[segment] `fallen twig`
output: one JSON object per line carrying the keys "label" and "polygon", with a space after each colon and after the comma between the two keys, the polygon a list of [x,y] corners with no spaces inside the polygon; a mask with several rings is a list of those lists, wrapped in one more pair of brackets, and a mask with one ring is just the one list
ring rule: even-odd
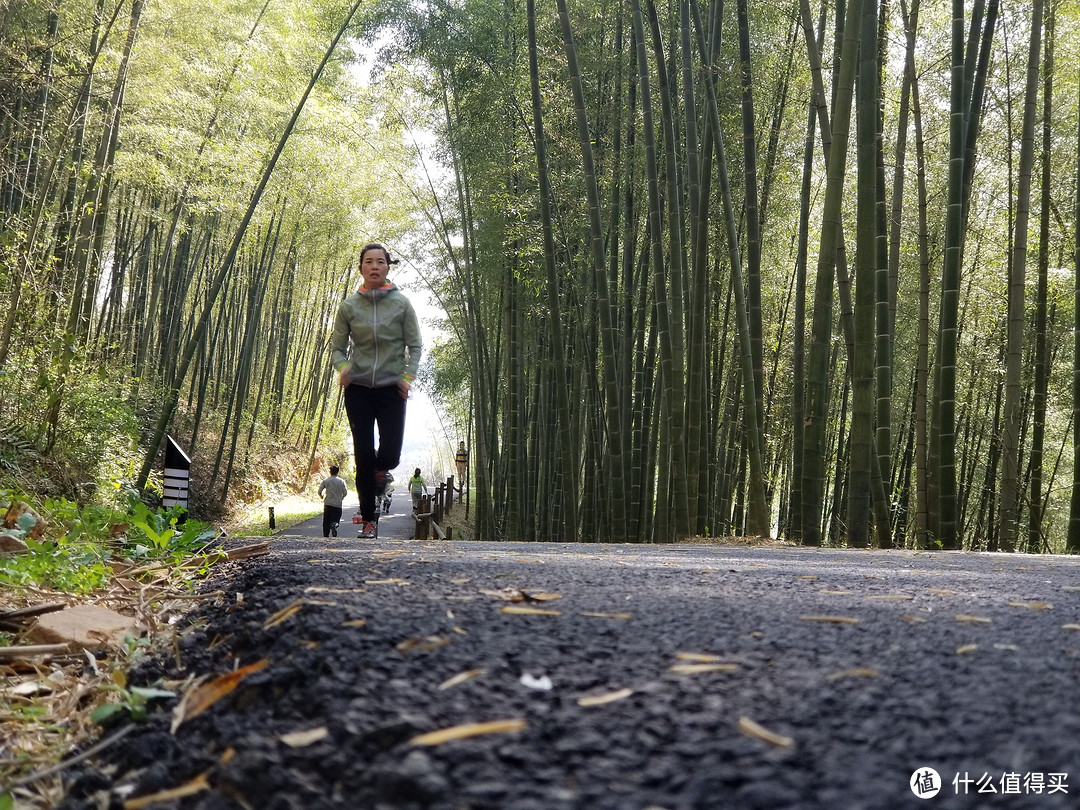
{"label": "fallen twig", "polygon": [[48,644],[46,645],[24,645],[5,647],[0,647],[0,661],[15,661],[30,657],[45,655],[67,654],[71,651],[67,644]]}

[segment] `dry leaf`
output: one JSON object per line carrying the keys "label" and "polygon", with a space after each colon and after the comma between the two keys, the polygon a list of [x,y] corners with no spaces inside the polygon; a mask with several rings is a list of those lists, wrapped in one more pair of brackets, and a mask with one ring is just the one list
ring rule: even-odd
{"label": "dry leaf", "polygon": [[516,589],[507,587],[499,590],[484,589],[480,589],[479,592],[508,602],[521,602],[526,600],[526,596],[524,592],[519,589]]}
{"label": "dry leaf", "polygon": [[978,644],[971,644],[963,645],[956,650],[956,655],[963,655],[971,653],[978,649]]}
{"label": "dry leaf", "polygon": [[803,575],[794,577],[797,579],[812,580],[817,580],[819,577],[812,575]]}
{"label": "dry leaf", "polygon": [[738,665],[729,663],[689,663],[685,664],[677,664],[670,667],[668,670],[675,674],[685,675],[706,673],[711,672],[729,672],[738,670]]}
{"label": "dry leaf", "polygon": [[954,617],[957,621],[967,623],[974,623],[987,624],[991,623],[991,618],[982,617],[966,614],[958,614]]}
{"label": "dry leaf", "polygon": [[397,650],[403,652],[415,651],[418,652],[425,652],[434,650],[449,645],[450,639],[444,636],[433,635],[422,637],[415,637],[404,640],[395,646]]}
{"label": "dry leaf", "polygon": [[1069,623],[1071,624],[1066,624],[1062,625],[1062,629],[1071,630],[1080,630],[1080,624],[1073,624]]}
{"label": "dry leaf", "polygon": [[675,654],[676,659],[683,661],[708,662],[716,662],[721,660],[719,656],[708,654],[689,652],[680,652]]}
{"label": "dry leaf", "polygon": [[877,600],[900,601],[912,600],[914,597],[910,595],[902,594],[890,594],[886,595],[872,595],[865,598]]}
{"label": "dry leaf", "polygon": [[1052,604],[1045,602],[1030,602],[1010,601],[1007,605],[1014,607],[1036,610],[1047,610],[1052,608]]}
{"label": "dry leaf", "polygon": [[879,677],[880,673],[876,669],[865,667],[857,667],[832,673],[826,677],[829,681],[850,677]]}
{"label": "dry leaf", "polygon": [[211,787],[204,773],[197,776],[189,782],[179,787],[127,800],[123,804],[124,810],[141,810],[155,804],[173,800],[196,794]]}
{"label": "dry leaf", "polygon": [[926,623],[927,619],[923,617],[916,616],[910,615],[905,615],[900,618],[905,621],[915,623]]}
{"label": "dry leaf", "polygon": [[253,673],[263,669],[269,664],[269,659],[263,659],[254,663],[194,687],[187,692],[175,709],[171,729],[172,734],[184,722],[199,715],[215,703],[232,692],[244,678]]}
{"label": "dry leaf", "polygon": [[770,731],[754,721],[746,717],[740,717],[738,723],[738,728],[740,732],[750,737],[761,740],[777,747],[789,748],[795,744],[792,738]]}
{"label": "dry leaf", "polygon": [[342,624],[343,627],[362,627],[366,626],[367,620],[365,619],[356,619],[352,620],[344,621]]}
{"label": "dry leaf", "polygon": [[397,584],[408,584],[406,580],[401,578],[389,578],[385,579],[365,580],[365,585]]}
{"label": "dry leaf", "polygon": [[510,602],[540,602],[557,600],[562,598],[562,595],[557,593],[537,592],[530,593],[520,589],[516,589],[507,587],[499,590],[490,590],[480,589],[480,593],[491,596]]}
{"label": "dry leaf", "polygon": [[849,595],[853,593],[852,591],[842,590],[820,590],[819,593],[831,595]]}
{"label": "dry leaf", "polygon": [[583,611],[579,615],[590,617],[615,619],[624,620],[632,620],[632,614],[620,613],[607,613],[599,612]]}
{"label": "dry leaf", "polygon": [[561,611],[548,610],[536,608],[532,608],[523,606],[509,606],[500,609],[500,612],[508,614],[526,615],[562,616]]}
{"label": "dry leaf", "polygon": [[604,705],[618,701],[626,698],[633,694],[633,690],[629,688],[624,688],[616,691],[601,695],[585,697],[580,698],[577,702],[579,706],[586,707],[592,707]]}
{"label": "dry leaf", "polygon": [[268,629],[281,623],[297,613],[305,603],[305,599],[298,599],[277,612],[264,623],[263,629]]}
{"label": "dry leaf", "polygon": [[955,591],[943,589],[937,589],[931,588],[928,592],[939,595],[956,595]]}
{"label": "dry leaf", "polygon": [[526,728],[526,721],[520,718],[477,723],[468,723],[439,730],[420,735],[410,740],[410,744],[428,746],[439,745],[446,742],[495,733],[506,733],[520,731]]}
{"label": "dry leaf", "polygon": [[440,690],[444,690],[460,684],[486,673],[484,669],[477,668],[461,672],[445,681],[437,687]]}
{"label": "dry leaf", "polygon": [[293,748],[300,748],[308,746],[327,737],[329,733],[325,726],[318,727],[306,730],[287,733],[279,736],[280,741]]}
{"label": "dry leaf", "polygon": [[849,617],[835,616],[823,616],[805,615],[799,617],[801,621],[820,622],[826,623],[847,624],[857,624],[861,622],[861,619]]}
{"label": "dry leaf", "polygon": [[1068,591],[1080,591],[1080,586],[1063,586],[1062,589]]}

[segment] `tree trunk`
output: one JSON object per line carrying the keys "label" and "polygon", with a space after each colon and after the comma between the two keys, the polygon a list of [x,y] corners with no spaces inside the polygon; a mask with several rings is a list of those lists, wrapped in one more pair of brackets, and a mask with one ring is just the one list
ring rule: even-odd
{"label": "tree trunk", "polygon": [[1027,262],[1027,235],[1035,146],[1035,133],[1041,44],[1043,0],[1033,0],[1022,131],[1013,246],[1009,263],[1009,280],[1004,422],[1002,436],[1002,474],[1000,484],[1000,502],[998,542],[1000,550],[1014,551],[1017,539],[1020,487],[1019,474],[1019,441],[1021,429],[1021,396],[1025,311],[1025,274]]}

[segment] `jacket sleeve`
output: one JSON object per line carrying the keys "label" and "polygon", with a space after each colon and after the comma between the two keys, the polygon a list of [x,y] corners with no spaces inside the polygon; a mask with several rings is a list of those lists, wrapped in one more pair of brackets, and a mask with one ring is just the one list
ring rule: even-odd
{"label": "jacket sleeve", "polygon": [[331,351],[331,361],[335,370],[340,371],[349,361],[350,326],[344,300],[341,302],[336,313],[330,339]]}
{"label": "jacket sleeve", "polygon": [[422,337],[417,316],[411,303],[405,298],[405,307],[403,321],[403,338],[405,346],[408,352],[408,356],[403,376],[411,382],[416,376],[419,368],[422,346]]}

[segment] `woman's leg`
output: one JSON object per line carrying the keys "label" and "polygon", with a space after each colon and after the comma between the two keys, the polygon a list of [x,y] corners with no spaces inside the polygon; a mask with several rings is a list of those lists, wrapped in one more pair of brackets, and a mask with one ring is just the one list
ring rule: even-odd
{"label": "woman's leg", "polygon": [[379,430],[379,447],[374,461],[375,469],[388,472],[399,465],[403,441],[407,400],[400,395],[399,389],[395,386],[373,389],[376,394],[377,409],[376,418]]}
{"label": "woman's leg", "polygon": [[356,484],[361,516],[365,521],[373,522],[375,518],[375,480],[376,458],[373,433],[377,412],[376,402],[378,389],[371,389],[353,383],[344,390],[345,406],[352,434],[356,467]]}

